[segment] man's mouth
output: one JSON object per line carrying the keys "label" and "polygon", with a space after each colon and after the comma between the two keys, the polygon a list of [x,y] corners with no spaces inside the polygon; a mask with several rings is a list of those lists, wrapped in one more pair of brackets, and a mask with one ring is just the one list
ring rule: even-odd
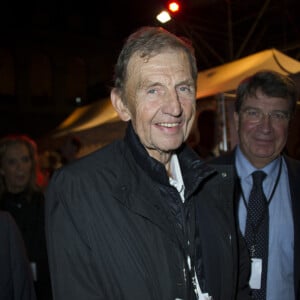
{"label": "man's mouth", "polygon": [[170,128],[179,126],[180,123],[178,122],[174,123],[158,123],[159,126],[161,126]]}

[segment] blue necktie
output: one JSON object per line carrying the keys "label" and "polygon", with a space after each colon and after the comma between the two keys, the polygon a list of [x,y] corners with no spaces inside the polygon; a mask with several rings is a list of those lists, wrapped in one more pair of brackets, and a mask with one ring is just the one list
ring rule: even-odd
{"label": "blue necktie", "polygon": [[267,200],[264,193],[262,184],[264,179],[265,179],[266,175],[263,171],[256,171],[252,173],[253,181],[253,186],[249,198],[247,210],[247,215],[245,237],[247,243],[251,258],[257,258],[262,259],[262,265],[261,288],[252,290],[252,295],[253,299],[260,300],[266,300],[266,282],[268,262],[268,247],[269,225],[269,218],[268,205]]}

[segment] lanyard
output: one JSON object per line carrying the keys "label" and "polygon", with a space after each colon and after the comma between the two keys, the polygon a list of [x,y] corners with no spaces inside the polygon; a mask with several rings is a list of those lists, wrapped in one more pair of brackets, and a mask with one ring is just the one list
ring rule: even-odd
{"label": "lanyard", "polygon": [[[256,226],[253,225],[255,224],[251,224],[252,229],[255,236],[257,235],[259,228],[267,214],[268,208],[274,195],[276,190],[281,176],[282,164],[282,159],[281,157],[278,173],[276,179],[275,184],[273,188],[270,196],[266,203],[264,210]],[[242,187],[240,180],[239,182],[241,193],[242,198],[247,211],[248,213],[248,205],[246,201],[244,193]]]}

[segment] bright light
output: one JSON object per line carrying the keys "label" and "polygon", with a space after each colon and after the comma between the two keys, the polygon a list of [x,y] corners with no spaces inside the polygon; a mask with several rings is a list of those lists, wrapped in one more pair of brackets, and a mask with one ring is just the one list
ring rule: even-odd
{"label": "bright light", "polygon": [[170,14],[166,11],[163,11],[159,13],[156,17],[159,22],[164,23],[165,23],[171,20],[171,18]]}
{"label": "bright light", "polygon": [[76,97],[75,100],[76,105],[77,104],[81,104],[82,102],[82,101],[81,97]]}
{"label": "bright light", "polygon": [[174,13],[179,11],[180,7],[178,3],[179,2],[172,1],[174,2],[170,2],[168,6],[168,9],[172,12]]}

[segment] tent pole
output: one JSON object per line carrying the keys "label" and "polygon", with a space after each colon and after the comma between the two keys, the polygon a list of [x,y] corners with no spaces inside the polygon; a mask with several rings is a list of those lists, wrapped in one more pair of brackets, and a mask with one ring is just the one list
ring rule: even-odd
{"label": "tent pole", "polygon": [[226,152],[228,151],[228,147],[227,130],[226,110],[225,103],[225,98],[224,93],[222,93],[218,95],[217,100],[218,106],[218,110],[220,114],[221,118],[222,132],[222,140],[220,143],[219,147],[221,151]]}

